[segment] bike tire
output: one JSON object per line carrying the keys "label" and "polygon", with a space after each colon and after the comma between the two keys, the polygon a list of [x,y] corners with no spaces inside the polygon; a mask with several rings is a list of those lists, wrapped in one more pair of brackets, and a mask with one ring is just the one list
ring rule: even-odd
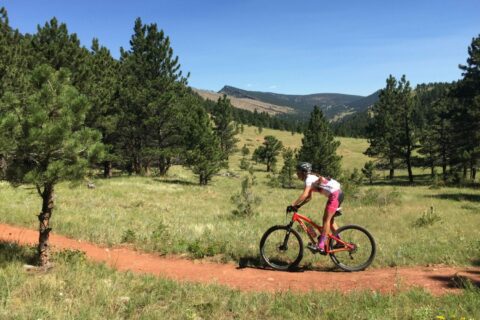
{"label": "bike tire", "polygon": [[[270,228],[263,235],[260,242],[260,252],[262,259],[267,265],[276,270],[286,271],[295,269],[303,258],[304,247],[302,239],[297,231],[291,228],[291,226],[281,226],[277,225]],[[287,236],[287,246],[282,248],[285,243],[285,239]]]}
{"label": "bike tire", "polygon": [[[332,253],[331,252],[330,257],[334,264],[343,270],[353,272],[365,270],[369,266],[370,266],[374,259],[376,254],[376,243],[371,233],[361,226],[355,225],[347,225],[340,228],[335,232],[335,236],[339,235],[342,240],[356,245],[356,249],[349,251],[343,251]],[[335,240],[330,239],[328,243],[330,250],[334,250]]]}

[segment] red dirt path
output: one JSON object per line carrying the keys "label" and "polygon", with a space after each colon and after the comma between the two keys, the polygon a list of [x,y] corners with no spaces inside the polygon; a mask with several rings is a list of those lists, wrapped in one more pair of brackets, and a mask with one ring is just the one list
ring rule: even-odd
{"label": "red dirt path", "polygon": [[[163,257],[152,254],[143,253],[127,248],[107,248],[57,235],[51,234],[50,243],[56,250],[67,249],[84,251],[91,260],[104,263],[121,271],[129,270],[139,274],[150,274],[181,281],[221,284],[232,288],[249,291],[266,291],[270,292],[291,290],[296,292],[338,290],[342,292],[347,292],[357,290],[370,290],[385,293],[392,293],[412,287],[422,287],[435,295],[461,292],[457,285],[460,279],[470,279],[475,285],[480,286],[480,267],[458,268],[441,266],[402,268],[366,269],[366,271],[353,273],[329,271],[280,272],[253,268],[240,268],[233,264],[218,264],[209,262],[188,260],[174,257]],[[0,224],[0,240],[25,244],[37,244],[39,232],[23,228]]]}

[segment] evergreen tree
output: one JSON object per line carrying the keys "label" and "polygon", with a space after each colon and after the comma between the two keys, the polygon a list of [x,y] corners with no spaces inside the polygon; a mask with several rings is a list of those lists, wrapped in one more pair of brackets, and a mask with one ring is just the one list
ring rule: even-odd
{"label": "evergreen tree", "polygon": [[386,87],[380,91],[379,99],[374,105],[372,109],[373,117],[372,121],[367,128],[367,134],[370,145],[365,154],[372,157],[378,157],[390,170],[389,178],[393,179],[396,166],[396,161],[398,157],[398,151],[397,147],[399,144],[398,138],[400,134],[399,130],[398,121],[400,121],[396,115],[396,109],[398,97],[397,90],[397,81],[391,74],[386,82]]}
{"label": "evergreen tree", "polygon": [[432,84],[428,85],[419,85],[416,89],[416,104],[419,132],[420,149],[418,151],[422,156],[424,166],[430,168],[431,176],[435,177],[435,166],[441,166],[444,181],[447,181],[447,167],[451,162],[451,155],[455,153],[452,148],[453,130],[450,119],[450,111],[453,101],[449,96],[451,89],[451,84]]}
{"label": "evergreen tree", "polygon": [[279,180],[283,188],[293,188],[294,184],[294,181],[296,173],[296,162],[295,151],[287,147],[283,152],[283,156],[284,164],[280,172],[279,176]]}
{"label": "evergreen tree", "polygon": [[25,101],[15,93],[8,92],[3,95],[0,104],[0,153],[5,155],[8,166],[6,174],[6,179],[15,185],[24,184],[33,184],[42,198],[42,209],[39,215],[40,227],[40,233],[38,250],[40,265],[46,265],[49,261],[49,233],[51,229],[49,225],[54,206],[54,192],[55,186],[59,181],[81,179],[85,174],[89,163],[97,158],[101,152],[100,133],[84,127],[84,122],[89,106],[86,97],[80,95],[76,89],[70,85],[68,70],[62,69],[56,72],[49,66],[43,65],[36,68],[29,78],[30,90],[22,94],[27,97]]}
{"label": "evergreen tree", "polygon": [[226,160],[228,160],[229,156],[234,152],[235,146],[238,141],[235,137],[237,133],[232,123],[233,119],[232,113],[233,107],[230,102],[231,101],[224,94],[223,97],[219,98],[213,109],[212,114],[213,120],[215,124],[215,131],[220,141],[220,145],[223,153]]}
{"label": "evergreen tree", "polygon": [[88,127],[98,130],[102,135],[102,141],[105,146],[107,152],[104,158],[103,166],[104,168],[104,177],[107,178],[111,177],[112,162],[118,160],[118,156],[115,148],[118,134],[117,129],[117,124],[119,119],[118,100],[118,63],[111,55],[108,49],[99,45],[98,39],[94,39],[92,43],[91,51],[87,66],[89,70],[90,77],[85,86],[85,92],[92,106],[88,114],[85,122]]}
{"label": "evergreen tree", "polygon": [[265,136],[264,140],[263,145],[259,146],[254,152],[253,156],[253,160],[267,165],[267,172],[271,172],[275,165],[277,161],[277,157],[280,153],[283,148],[283,143],[273,136]]}
{"label": "evergreen tree", "polygon": [[250,151],[248,147],[244,144],[244,145],[241,150],[242,156],[245,157],[248,155],[249,155]]}
{"label": "evergreen tree", "polygon": [[373,179],[375,176],[375,171],[374,173],[375,167],[374,163],[373,161],[369,161],[365,163],[364,166],[361,171],[364,176],[368,179],[370,184],[373,184]]}
{"label": "evergreen tree", "polygon": [[[5,93],[8,92],[15,95],[22,103],[26,103],[26,95],[22,94],[27,90],[29,85],[26,75],[28,68],[28,63],[27,58],[28,54],[28,42],[23,35],[18,32],[18,30],[13,30],[10,25],[6,9],[2,7],[0,9],[0,100],[4,97]],[[0,151],[0,179],[4,179],[7,166],[6,155]],[[7,141],[0,141],[0,145],[4,143],[8,145]],[[0,121],[2,120],[0,115]]]}
{"label": "evergreen tree", "polygon": [[159,31],[156,24],[143,25],[141,19],[136,19],[134,29],[134,33],[130,42],[131,47],[129,51],[121,50],[120,69],[120,84],[119,101],[122,112],[122,116],[120,120],[121,134],[120,141],[122,152],[125,158],[129,158],[129,170],[138,173],[147,173],[154,159],[169,162],[171,153],[165,151],[177,143],[179,130],[176,125],[183,125],[177,122],[178,114],[176,99],[186,84],[186,79],[182,75],[178,61],[178,57],[174,57],[169,38],[165,36],[163,31]]}
{"label": "evergreen tree", "polygon": [[192,169],[193,172],[199,176],[199,185],[206,185],[219,170],[226,167],[226,164],[218,136],[215,133],[208,114],[202,108],[191,106],[191,112],[187,128],[188,132],[186,136],[191,138],[186,140],[186,150],[187,148],[185,164]]}
{"label": "evergreen tree", "polygon": [[252,189],[254,182],[254,177],[245,176],[242,181],[241,190],[239,193],[235,194],[231,197],[231,202],[236,205],[236,209],[231,212],[236,216],[245,217],[250,217],[256,214],[256,207],[261,203],[261,198],[255,195]]}
{"label": "evergreen tree", "polygon": [[459,81],[456,89],[453,94],[458,102],[452,109],[452,123],[456,130],[454,139],[456,148],[456,154],[461,156],[455,161],[464,168],[464,178],[466,178],[467,168],[470,168],[470,178],[475,181],[478,164],[480,160],[480,35],[473,39],[471,44],[468,49],[468,53],[467,64],[459,66],[462,71],[463,78]]}
{"label": "evergreen tree", "polygon": [[309,122],[302,139],[302,146],[299,152],[298,160],[312,163],[313,170],[320,173],[325,176],[330,176],[334,177],[340,175],[341,165],[340,166],[341,157],[336,154],[336,151],[341,142],[334,140],[334,136],[326,118],[324,116],[321,110],[316,105],[310,116]]}
{"label": "evergreen tree", "polygon": [[68,68],[71,73],[71,80],[73,85],[82,93],[84,93],[85,87],[90,77],[91,70],[87,67],[87,62],[89,58],[89,54],[86,48],[81,46],[79,39],[75,33],[70,34],[66,24],[58,22],[57,18],[53,18],[42,27],[38,26],[37,31],[33,36],[31,40],[32,51],[30,56],[31,60],[31,65],[47,64],[51,66],[56,70],[63,68]]}
{"label": "evergreen tree", "polygon": [[399,155],[404,159],[407,166],[409,181],[413,183],[412,163],[411,159],[412,157],[412,153],[416,146],[415,141],[416,138],[415,133],[415,127],[413,121],[413,115],[414,107],[411,88],[409,83],[404,74],[398,83],[396,103],[394,111],[397,115],[394,117],[398,119],[397,125],[401,127],[397,130],[400,134],[397,136],[398,142],[397,147]]}

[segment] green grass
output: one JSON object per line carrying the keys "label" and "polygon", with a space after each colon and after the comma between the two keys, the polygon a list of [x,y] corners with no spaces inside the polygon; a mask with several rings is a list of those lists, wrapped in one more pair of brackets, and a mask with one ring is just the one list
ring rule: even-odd
{"label": "green grass", "polygon": [[304,294],[297,294],[289,292],[275,294],[242,292],[220,286],[180,283],[151,276],[141,276],[126,272],[118,272],[103,265],[88,262],[83,255],[77,252],[65,251],[54,256],[56,267],[47,272],[25,272],[22,265],[33,256],[34,249],[0,242],[0,319],[184,319],[371,319],[434,319],[440,316],[446,319],[480,319],[480,290],[468,284],[462,293],[435,297],[425,291],[417,289],[385,295],[374,292],[357,291],[347,295],[336,292],[315,292]]}
{"label": "green grass", "polygon": [[[111,246],[128,243],[139,249],[164,254],[178,254],[196,258],[210,257],[218,261],[252,261],[258,261],[258,245],[263,232],[273,225],[286,223],[284,208],[300,195],[301,189],[289,190],[269,187],[264,165],[255,165],[255,174],[257,181],[253,192],[263,200],[258,209],[259,214],[251,218],[238,218],[233,215],[234,206],[230,200],[230,196],[241,189],[241,176],[248,174],[238,168],[240,153],[232,157],[229,170],[236,176],[216,176],[208,187],[198,186],[196,177],[189,171],[180,167],[173,167],[166,178],[150,177],[119,177],[106,180],[99,179],[95,181],[96,189],[89,189],[84,185],[71,186],[65,182],[56,187],[56,205],[51,222],[54,232],[75,238]],[[364,226],[375,236],[379,251],[372,267],[437,264],[458,265],[470,265],[480,258],[480,190],[457,188],[431,189],[427,186],[391,186],[378,184],[373,186],[364,185],[354,194],[347,194],[344,206],[345,215],[337,220],[340,225],[352,223]],[[26,186],[15,189],[0,181],[0,222],[37,229],[37,216],[41,206],[40,199],[33,188]],[[366,141],[361,139],[340,139],[344,153],[343,166],[350,168],[365,161],[362,151],[366,146]],[[252,127],[246,127],[241,139],[252,143],[252,148],[260,144],[264,135],[275,134],[288,146],[300,145],[300,135],[266,129],[259,136]],[[326,198],[316,194],[313,200],[301,211],[320,222]],[[303,262],[308,265],[331,266],[330,259],[307,254]],[[418,222],[432,206],[437,217],[430,223],[423,224]]]}
{"label": "green grass", "polygon": [[[434,297],[425,291],[418,289],[388,295],[359,291],[346,295],[336,292],[297,294],[288,292],[275,294],[239,292],[221,286],[179,283],[150,276],[140,276],[116,271],[102,265],[88,262],[82,254],[68,251],[55,255],[55,268],[46,273],[28,273],[21,268],[34,254],[32,248],[0,243],[0,319],[241,319],[252,318],[273,319],[434,319],[439,315],[447,319],[480,319],[479,290],[469,285],[459,294]],[[230,158],[230,175],[217,175],[208,187],[197,186],[197,179],[191,172],[180,167],[173,167],[167,178],[122,176],[107,180],[97,179],[95,190],[82,185],[59,184],[56,189],[56,205],[51,223],[55,233],[110,246],[128,243],[141,250],[238,263],[258,263],[258,243],[264,231],[273,224],[286,224],[284,208],[300,194],[300,189],[287,190],[269,187],[264,165],[254,165],[257,182],[253,192],[262,199],[258,215],[251,218],[237,218],[231,213],[234,208],[229,197],[241,189],[241,177],[247,173],[238,169],[241,157],[239,152]],[[437,264],[458,265],[478,265],[480,261],[480,190],[465,188],[430,188],[424,175],[419,186],[405,186],[405,171],[397,171],[402,177],[395,179],[396,186],[386,184],[382,173],[374,186],[365,185],[347,195],[344,205],[345,213],[338,221],[340,225],[353,223],[365,226],[376,237],[378,248],[373,267]],[[35,190],[29,186],[14,188],[0,181],[0,222],[36,229],[41,202]],[[339,154],[343,155],[342,164],[344,169],[362,168],[367,159],[363,154],[367,144],[366,140],[340,138]],[[289,147],[298,148],[301,143],[301,135],[264,129],[261,135],[250,127],[245,127],[245,131],[240,137],[239,148],[245,143],[252,151],[261,144],[265,135],[273,134]],[[321,218],[326,199],[318,195],[301,211],[318,220]],[[332,266],[328,258],[306,254],[303,265]],[[424,170],[416,169],[415,174],[423,174]]]}

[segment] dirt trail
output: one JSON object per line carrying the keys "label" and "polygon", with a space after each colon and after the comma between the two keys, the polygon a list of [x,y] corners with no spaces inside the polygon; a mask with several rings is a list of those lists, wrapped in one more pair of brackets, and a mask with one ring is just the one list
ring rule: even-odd
{"label": "dirt trail", "polygon": [[[480,267],[462,268],[456,268],[440,266],[425,267],[370,269],[360,272],[353,273],[330,271],[281,272],[252,268],[241,268],[233,264],[218,264],[201,261],[195,261],[172,257],[163,257],[152,254],[143,253],[127,248],[107,248],[81,241],[71,239],[51,233],[50,242],[55,250],[68,249],[84,251],[91,260],[104,263],[121,271],[129,270],[139,274],[151,274],[181,281],[222,284],[235,289],[251,291],[266,291],[270,292],[291,290],[299,292],[337,290],[344,292],[367,289],[384,293],[391,293],[417,286],[422,287],[436,295],[448,293],[461,292],[458,287],[459,279],[470,279],[475,285],[480,286]],[[38,240],[38,231],[7,225],[0,224],[0,240],[25,244],[36,244]]]}

